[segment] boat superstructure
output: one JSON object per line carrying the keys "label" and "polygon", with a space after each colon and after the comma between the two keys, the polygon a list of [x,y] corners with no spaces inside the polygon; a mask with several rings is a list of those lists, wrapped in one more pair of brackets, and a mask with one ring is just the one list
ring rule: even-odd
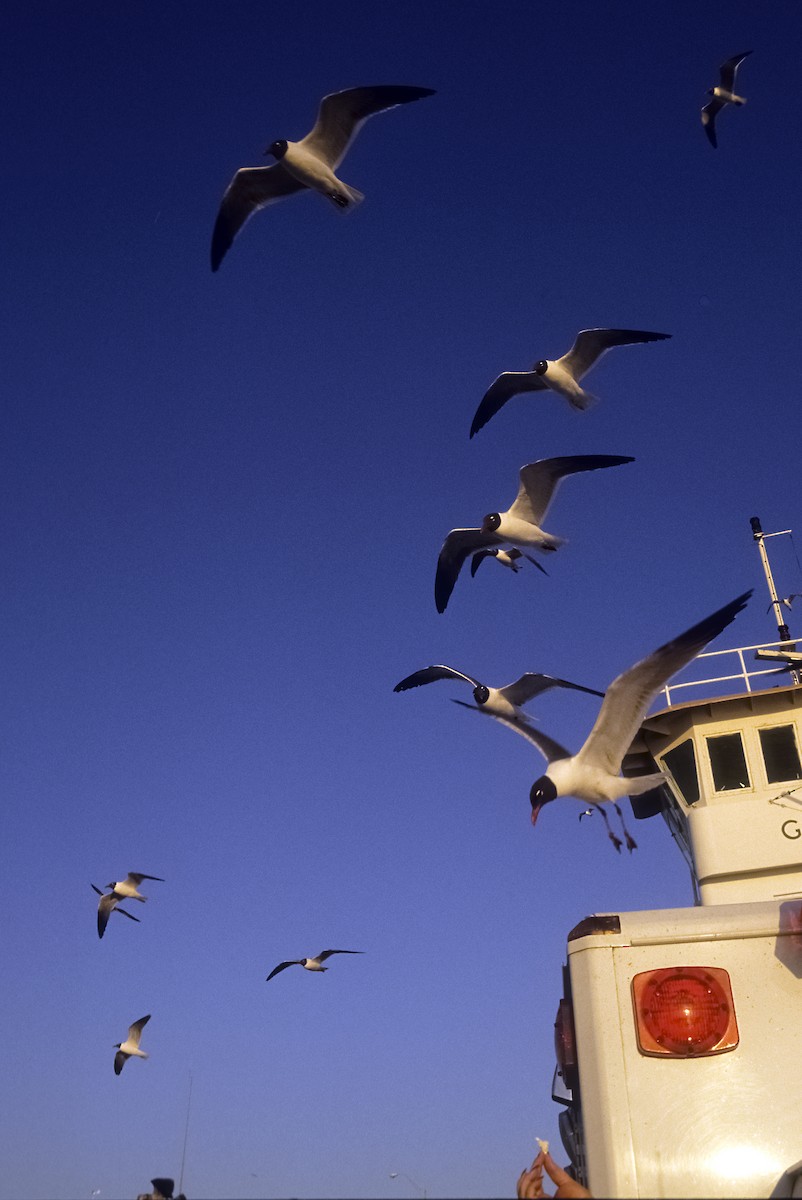
{"label": "boat superstructure", "polygon": [[563,991],[555,1027],[558,1065],[552,1097],[561,1104],[560,1129],[576,1175],[595,1195],[625,1197],[802,1197],[802,685],[798,674],[802,659],[783,621],[757,518],[752,519],[753,536],[759,544],[781,640],[701,655],[667,686],[664,705],[645,719],[623,764],[625,776],[664,771],[667,782],[631,802],[637,819],[663,816],[690,870],[695,904],[687,908],[595,914],[584,919],[568,935]]}

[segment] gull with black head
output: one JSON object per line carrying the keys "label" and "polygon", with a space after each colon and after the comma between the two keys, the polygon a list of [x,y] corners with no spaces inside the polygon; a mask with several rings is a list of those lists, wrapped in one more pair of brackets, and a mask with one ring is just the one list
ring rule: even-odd
{"label": "gull with black head", "polygon": [[551,390],[562,396],[575,410],[584,411],[596,401],[596,397],[582,388],[580,381],[608,350],[614,347],[668,340],[671,334],[637,330],[610,328],[583,329],[578,333],[571,349],[557,360],[540,359],[529,372],[504,372],[493,382],[485,394],[474,416],[470,431],[471,438],[516,394]]}
{"label": "gull with black head", "polygon": [[625,778],[620,775],[623,760],[653,700],[671,677],[693,660],[744,609],[752,593],[750,589],[625,671],[614,680],[606,691],[600,711],[589,736],[578,753],[574,755],[539,729],[529,728],[525,733],[547,759],[547,770],[530,788],[530,800],[534,825],[543,806],[559,797],[574,797],[600,812],[616,850],[620,850],[621,840],[612,832],[603,804],[612,803],[620,818],[627,847],[630,851],[636,847],[624,824],[618,801],[626,796],[641,794],[659,786],[666,779],[663,772]]}
{"label": "gull with black head", "polygon": [[701,109],[701,120],[708,139],[713,147],[717,149],[717,138],[715,124],[718,113],[729,104],[739,107],[746,103],[746,99],[734,92],[737,71],[740,65],[753,51],[748,51],[732,57],[720,66],[719,71],[720,78],[718,86],[708,90],[708,94],[714,98]]}
{"label": "gull with black head", "polygon": [[120,1074],[128,1058],[135,1056],[141,1058],[149,1058],[148,1054],[139,1049],[142,1030],[152,1016],[148,1014],[132,1024],[129,1028],[127,1038],[121,1043],[115,1044],[117,1051],[114,1062],[114,1071],[116,1075]]}
{"label": "gull with black head", "polygon": [[135,899],[144,903],[148,898],[137,891],[139,886],[144,880],[164,882],[163,878],[148,875],[143,873],[129,872],[125,880],[110,883],[106,885],[116,894],[119,899]]}
{"label": "gull with black head", "polygon": [[490,513],[485,516],[480,527],[451,530],[445,539],[438,558],[435,582],[435,599],[438,612],[444,612],[462,566],[466,558],[488,548],[501,548],[510,545],[545,552],[554,552],[564,543],[563,539],[547,533],[540,527],[562,479],[573,474],[626,464],[635,461],[631,456],[584,455],[549,458],[525,465],[520,469],[518,495],[508,510]]}
{"label": "gull with black head", "polygon": [[375,85],[348,89],[327,95],[321,100],[315,125],[307,135],[297,142],[286,139],[276,139],[265,152],[278,160],[268,167],[243,167],[236,172],[224,194],[213,231],[211,250],[211,267],[216,271],[241,228],[255,212],[292,194],[306,190],[318,192],[343,212],[365,199],[362,193],[341,181],[335,173],[357,133],[366,120],[376,114],[435,94],[433,89],[402,85]]}
{"label": "gull with black head", "polygon": [[493,688],[451,667],[437,664],[416,671],[398,683],[393,692],[399,692],[444,679],[462,680],[472,686],[475,705],[458,700],[453,702],[477,712],[500,719],[511,728],[526,736],[526,730],[531,727],[531,719],[521,706],[530,700],[553,688],[571,689],[599,696],[604,693],[565,680],[540,673],[526,673],[512,683],[501,688]]}
{"label": "gull with black head", "polygon": [[321,964],[334,954],[360,954],[365,952],[352,950],[328,949],[313,957],[309,957],[298,960],[287,960],[277,965],[266,978],[267,982],[280,972],[293,965],[299,965],[312,972],[323,972],[329,969]]}

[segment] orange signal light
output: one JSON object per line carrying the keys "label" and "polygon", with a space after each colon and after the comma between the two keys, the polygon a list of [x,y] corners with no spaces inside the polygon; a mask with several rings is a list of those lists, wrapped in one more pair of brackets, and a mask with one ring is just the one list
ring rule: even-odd
{"label": "orange signal light", "polygon": [[718,1054],[734,1049],[740,1042],[729,974],[721,968],[679,966],[640,973],[632,979],[632,992],[639,1049],[644,1055],[677,1058],[691,1058]]}

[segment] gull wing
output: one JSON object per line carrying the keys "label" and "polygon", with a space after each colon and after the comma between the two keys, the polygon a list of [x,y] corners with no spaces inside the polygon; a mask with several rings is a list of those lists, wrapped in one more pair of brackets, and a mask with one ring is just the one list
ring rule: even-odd
{"label": "gull wing", "polygon": [[165,880],[161,878],[142,873],[129,872],[126,882],[138,886],[143,880],[150,880],[164,882]]}
{"label": "gull wing", "polygon": [[325,960],[329,957],[335,954],[361,954],[365,952],[352,950],[326,949],[317,956],[317,961],[321,962]]}
{"label": "gull wing", "polygon": [[470,555],[487,547],[503,545],[505,541],[494,533],[485,531],[480,528],[467,528],[450,531],[443,544],[438,559],[435,582],[435,600],[438,613],[444,612],[465,559]]}
{"label": "gull wing", "polygon": [[483,550],[476,553],[472,556],[470,569],[472,578],[474,577],[482,561],[488,557],[495,557],[495,550]]}
{"label": "gull wing", "polygon": [[251,216],[259,210],[296,192],[307,189],[278,162],[268,166],[242,168],[236,172],[224,194],[213,230],[211,246],[211,269],[216,272],[240,230]]}
{"label": "gull wing", "polygon": [[415,672],[398,683],[394,688],[394,692],[399,692],[443,679],[456,679],[463,680],[475,688],[480,682],[446,665],[433,665]]}
{"label": "gull wing", "polygon": [[715,97],[701,109],[701,120],[707,136],[713,147],[717,149],[717,141],[715,129],[715,118],[719,111],[725,106],[725,102]]}
{"label": "gull wing", "polygon": [[516,720],[458,700],[451,701],[462,706],[479,715],[490,717],[523,736],[535,745],[548,762],[558,759],[570,757],[570,752],[549,736],[522,719]]}
{"label": "gull wing", "polygon": [[738,68],[745,58],[750,55],[753,51],[748,51],[741,54],[733,56],[720,66],[720,86],[729,92],[734,92],[736,75]]}
{"label": "gull wing", "polygon": [[539,571],[548,576],[548,573],[544,567],[532,556],[523,552],[516,548],[513,548],[507,551],[507,552],[511,558],[523,557],[535,566]]}
{"label": "gull wing", "polygon": [[266,979],[267,982],[281,971],[292,965],[302,965],[303,960],[289,960],[281,963],[273,969]]}
{"label": "gull wing", "polygon": [[511,397],[519,393],[549,390],[547,385],[539,375],[532,371],[526,372],[503,372],[490,386],[480,402],[473,419],[470,431],[471,438],[496,414]]}
{"label": "gull wing", "polygon": [[629,748],[655,696],[671,677],[687,664],[730,624],[747,603],[752,593],[750,589],[621,674],[610,685],[591,733],[576,757],[588,764],[599,767],[613,775],[619,774],[624,755]]}
{"label": "gull wing", "polygon": [[539,694],[556,687],[577,690],[602,697],[604,693],[554,677],[540,673],[525,673],[515,682],[500,689],[500,694],[512,704],[521,705]]}
{"label": "gull wing", "polygon": [[509,511],[510,516],[518,517],[537,525],[543,520],[561,480],[571,474],[620,465],[634,461],[630,456],[583,455],[558,457],[542,460],[523,466],[519,471],[520,483],[518,494]]}
{"label": "gull wing", "polygon": [[670,338],[670,334],[636,330],[600,328],[580,330],[570,351],[559,360],[561,366],[566,367],[577,381],[581,379],[605,353],[613,347],[658,341]]}
{"label": "gull wing", "polygon": [[151,1018],[149,1014],[130,1025],[128,1033],[128,1041],[132,1043],[135,1047],[139,1046],[142,1030]]}
{"label": "gull wing", "polygon": [[120,1050],[118,1050],[115,1056],[114,1063],[114,1072],[116,1076],[120,1074],[125,1063],[130,1056]]}
{"label": "gull wing", "polygon": [[402,104],[418,100],[435,94],[433,89],[399,85],[378,85],[353,88],[327,95],[321,100],[315,126],[300,142],[301,146],[323,160],[334,170],[344,157],[350,144],[366,120],[372,116]]}
{"label": "gull wing", "polygon": [[107,894],[103,893],[92,884],[93,889],[102,897],[98,905],[97,920],[97,926],[99,939],[103,937],[110,915],[119,901],[119,897],[113,891]]}
{"label": "gull wing", "polygon": [[141,920],[135,916],[127,911],[118,906],[115,906],[112,911],[116,912],[127,917],[132,920],[138,922]]}

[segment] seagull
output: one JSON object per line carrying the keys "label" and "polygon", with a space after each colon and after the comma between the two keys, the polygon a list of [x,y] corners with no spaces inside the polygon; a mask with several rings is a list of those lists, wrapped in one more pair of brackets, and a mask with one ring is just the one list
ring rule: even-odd
{"label": "seagull", "polygon": [[393,692],[399,692],[444,679],[456,679],[465,681],[472,686],[475,705],[456,700],[458,704],[486,715],[505,718],[504,723],[526,736],[526,729],[531,728],[531,719],[520,705],[553,688],[559,687],[577,690],[598,696],[604,696],[602,692],[541,673],[526,673],[513,683],[497,689],[481,683],[467,674],[445,665],[433,665],[412,673],[396,685]]}
{"label": "seagull", "polygon": [[127,1037],[124,1042],[115,1044],[118,1052],[115,1056],[114,1065],[114,1071],[116,1075],[120,1074],[125,1063],[129,1057],[134,1056],[147,1059],[148,1054],[140,1050],[139,1046],[142,1030],[150,1019],[150,1013],[132,1024],[129,1028]]}
{"label": "seagull", "polygon": [[120,899],[135,899],[142,902],[146,901],[147,897],[139,893],[138,886],[145,880],[164,882],[160,877],[156,877],[141,873],[129,872],[126,879],[122,881],[112,882],[106,885]]}
{"label": "seagull", "polygon": [[101,898],[98,908],[97,923],[99,939],[103,937],[111,912],[116,911],[134,921],[139,922],[139,918],[117,906],[123,898],[114,891],[105,893],[95,885],[91,884],[92,888]]}
{"label": "seagull", "polygon": [[579,382],[605,353],[613,347],[666,340],[673,336],[665,333],[620,329],[594,328],[582,330],[578,333],[571,349],[558,360],[539,360],[529,372],[503,372],[493,383],[485,394],[474,416],[470,431],[471,438],[494,416],[511,397],[519,393],[552,390],[563,396],[574,409],[583,411],[596,401],[596,397],[582,388]]}
{"label": "seagull", "polygon": [[715,129],[715,119],[720,110],[728,104],[742,106],[746,103],[746,99],[734,93],[736,75],[738,68],[745,58],[753,52],[748,51],[734,56],[721,65],[719,69],[720,81],[718,86],[708,90],[708,94],[714,98],[701,108],[701,121],[712,147],[717,148],[717,141]]}
{"label": "seagull", "polygon": [[292,965],[300,965],[309,971],[322,972],[329,969],[321,965],[326,959],[335,954],[360,954],[365,952],[350,950],[327,949],[320,953],[315,957],[284,961],[274,968],[266,978],[267,982],[281,971]]}
{"label": "seagull", "polygon": [[750,589],[619,675],[608,688],[598,716],[589,736],[576,756],[539,730],[531,727],[525,733],[547,759],[547,772],[536,780],[529,791],[534,825],[543,805],[559,797],[572,796],[598,810],[606,824],[609,837],[619,852],[622,842],[612,831],[602,803],[611,802],[619,815],[629,851],[637,847],[627,830],[617,801],[628,795],[640,794],[660,785],[666,777],[664,772],[628,778],[620,777],[622,761],[654,698],[670,678],[686,665],[729,625],[746,605],[752,593]]}
{"label": "seagull", "polygon": [[530,671],[503,688],[492,688],[455,668],[438,664],[413,673],[395,685],[394,691],[407,691],[411,688],[420,688],[421,684],[435,683],[437,679],[462,679],[472,686],[475,704],[467,704],[460,699],[453,702],[476,713],[503,718],[503,723],[526,737],[528,728],[532,726],[528,713],[523,712],[521,705],[553,688],[570,688],[576,691],[585,691],[594,696],[604,696],[604,692],[584,687],[578,683],[569,683],[567,679],[559,679]]}
{"label": "seagull", "polygon": [[549,458],[525,465],[519,471],[520,484],[516,499],[507,511],[486,514],[479,528],[454,529],[449,532],[439,554],[435,583],[435,599],[438,612],[444,612],[462,566],[466,558],[484,549],[513,544],[546,552],[555,551],[565,540],[546,533],[538,525],[545,516],[561,480],[571,474],[625,464],[635,460],[629,456],[586,455]]}
{"label": "seagull", "polygon": [[[793,593],[785,597],[779,597],[778,602],[790,610],[791,610],[794,599],[798,598],[802,598],[802,594],[798,593]],[[771,611],[774,603],[770,603],[766,610],[767,613]]]}
{"label": "seagull", "polygon": [[538,570],[547,575],[549,574],[536,559],[514,548],[507,550],[496,548],[480,551],[472,556],[471,565],[471,576],[474,577],[482,561],[489,557],[494,558],[501,565],[517,573],[521,570],[522,565],[519,560],[523,558],[532,563]]}
{"label": "seagull", "polygon": [[315,125],[305,137],[297,142],[280,139],[273,142],[265,152],[278,160],[268,167],[243,167],[236,172],[224,194],[213,231],[211,250],[211,268],[216,272],[239,231],[253,213],[294,193],[307,189],[319,192],[343,212],[364,198],[362,193],[339,180],[335,172],[363,123],[373,115],[435,94],[433,89],[412,86],[379,85],[348,89],[327,95],[321,100]]}

